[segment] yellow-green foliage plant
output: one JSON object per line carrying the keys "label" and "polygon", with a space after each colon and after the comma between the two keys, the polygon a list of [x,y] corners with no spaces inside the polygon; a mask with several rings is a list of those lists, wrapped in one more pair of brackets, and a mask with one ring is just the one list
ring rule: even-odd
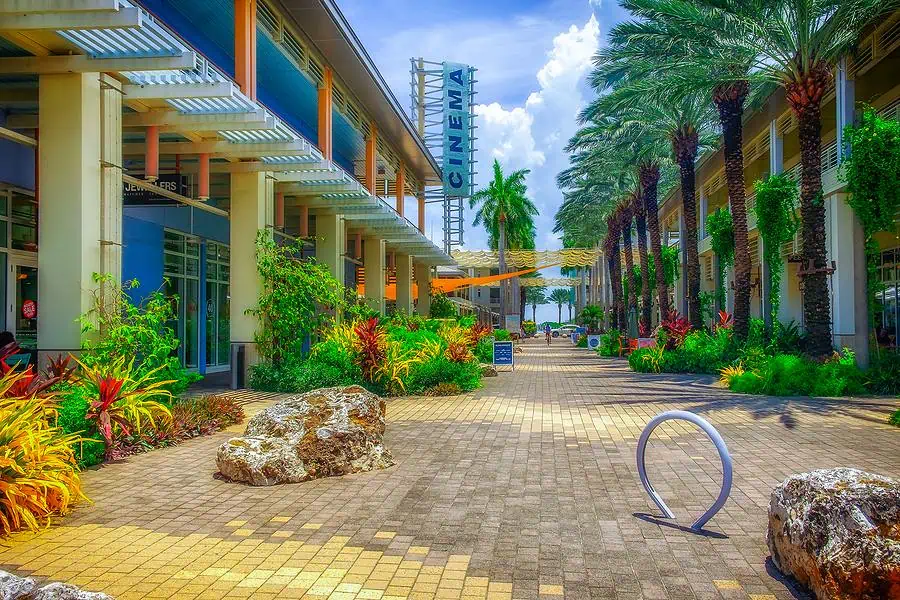
{"label": "yellow-green foliage plant", "polygon": [[741,361],[735,365],[727,366],[720,370],[720,378],[718,383],[722,387],[729,388],[733,379],[737,378],[745,374],[746,371]]}
{"label": "yellow-green foliage plant", "polygon": [[64,434],[61,429],[50,424],[45,417],[44,409],[38,400],[19,398],[17,402],[6,401],[0,409],[0,535],[7,535],[21,529],[37,530],[48,525],[51,517],[67,514],[78,500],[86,499],[81,490],[73,447],[81,440],[76,434]]}

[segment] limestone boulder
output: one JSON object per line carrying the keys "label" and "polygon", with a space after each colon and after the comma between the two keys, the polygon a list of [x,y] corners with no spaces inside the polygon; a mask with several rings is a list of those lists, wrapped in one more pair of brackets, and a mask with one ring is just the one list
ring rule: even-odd
{"label": "limestone boulder", "polygon": [[481,372],[483,377],[497,377],[498,375],[496,368],[493,364],[487,363],[480,364]]}
{"label": "limestone boulder", "polygon": [[221,445],[217,453],[217,464],[220,474],[230,480],[261,486],[300,482],[315,478],[341,475],[389,467],[395,463],[383,444],[385,425],[385,402],[378,396],[359,386],[320,389],[289,397],[255,415],[248,423],[244,436],[233,438]]}
{"label": "limestone boulder", "polygon": [[767,540],[772,559],[777,568],[807,587],[820,599],[900,600],[900,483],[886,477],[850,468],[837,468],[814,471],[791,476],[774,489],[770,501]]}
{"label": "limestone boulder", "polygon": [[39,587],[34,579],[19,577],[5,571],[0,570],[0,600],[113,600],[112,596],[102,593],[84,591],[74,585],[55,582]]}

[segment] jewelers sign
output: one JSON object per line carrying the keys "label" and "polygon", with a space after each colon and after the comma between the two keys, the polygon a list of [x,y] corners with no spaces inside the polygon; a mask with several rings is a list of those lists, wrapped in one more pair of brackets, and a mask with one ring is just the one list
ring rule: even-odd
{"label": "jewelers sign", "polygon": [[443,67],[443,113],[444,117],[443,134],[443,150],[442,163],[444,195],[449,196],[465,197],[470,195],[471,183],[470,154],[471,139],[470,120],[470,107],[471,73],[468,65],[444,62]]}

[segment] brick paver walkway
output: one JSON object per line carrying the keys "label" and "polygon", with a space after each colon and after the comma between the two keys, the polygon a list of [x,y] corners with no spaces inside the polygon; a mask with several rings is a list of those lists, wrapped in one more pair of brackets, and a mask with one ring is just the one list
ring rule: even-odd
{"label": "brick paver walkway", "polygon": [[[84,474],[85,489],[94,502],[38,535],[18,535],[0,549],[0,568],[74,583],[121,598],[402,598],[717,598],[764,599],[801,597],[768,564],[764,540],[769,491],[788,474],[819,467],[854,466],[899,477],[900,431],[884,424],[893,402],[867,400],[775,399],[733,395],[710,385],[710,377],[633,375],[622,361],[606,360],[557,340],[549,350],[539,341],[529,341],[514,373],[503,373],[475,393],[452,398],[405,398],[388,401],[387,445],[399,463],[389,470],[268,488],[253,488],[213,479],[215,448],[231,434],[223,433],[139,456]],[[714,449],[699,430],[679,424],[660,426],[648,452],[648,467],[654,484],[678,515],[678,523],[663,522],[641,488],[634,463],[636,440],[645,423],[658,412],[676,408],[698,411],[720,429],[735,459],[735,483],[729,504],[711,522],[706,536],[685,529],[718,492],[720,465]],[[264,398],[250,404],[251,412],[273,400]]]}

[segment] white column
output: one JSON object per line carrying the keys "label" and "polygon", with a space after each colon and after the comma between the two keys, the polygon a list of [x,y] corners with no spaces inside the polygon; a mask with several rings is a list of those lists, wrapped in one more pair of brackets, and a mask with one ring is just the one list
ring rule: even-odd
{"label": "white column", "polygon": [[[102,271],[101,258],[101,95],[100,76],[96,73],[41,75],[39,81],[39,180],[41,209],[39,213],[40,248],[38,255],[38,346],[42,356],[64,354],[81,349],[81,330],[77,318],[92,308],[94,290],[93,273]],[[113,276],[121,277],[121,271]]]}
{"label": "white column", "polygon": [[414,275],[416,282],[417,294],[416,313],[424,317],[428,317],[430,313],[431,300],[430,296],[431,280],[431,268],[426,264],[416,262],[414,265]]}
{"label": "white column", "polygon": [[333,277],[343,285],[345,280],[344,276],[345,264],[344,257],[346,246],[344,223],[340,215],[328,214],[316,214],[315,218],[316,228],[316,260],[327,265]]}
{"label": "white column", "polygon": [[[407,254],[397,253],[395,258],[396,264],[396,310],[408,315],[412,313],[412,257]],[[474,296],[469,297],[474,299]]]}
{"label": "white column", "polygon": [[235,173],[231,175],[230,248],[230,333],[232,346],[242,343],[245,347],[245,368],[259,362],[254,340],[259,322],[255,316],[247,314],[247,310],[257,307],[262,284],[257,268],[256,251],[256,238],[260,230],[272,232],[266,227],[270,204],[274,204],[274,191],[263,172],[253,173]]}
{"label": "white column", "polygon": [[376,237],[367,237],[363,239],[364,247],[365,297],[368,304],[371,308],[383,314],[385,307],[384,299],[385,283],[385,254],[384,241]]}
{"label": "white column", "polygon": [[101,156],[102,160],[101,199],[101,271],[112,276],[116,285],[120,285],[122,274],[122,237],[123,217],[122,198],[123,191],[122,174],[122,87],[119,81],[103,73],[100,77],[101,95]]}

